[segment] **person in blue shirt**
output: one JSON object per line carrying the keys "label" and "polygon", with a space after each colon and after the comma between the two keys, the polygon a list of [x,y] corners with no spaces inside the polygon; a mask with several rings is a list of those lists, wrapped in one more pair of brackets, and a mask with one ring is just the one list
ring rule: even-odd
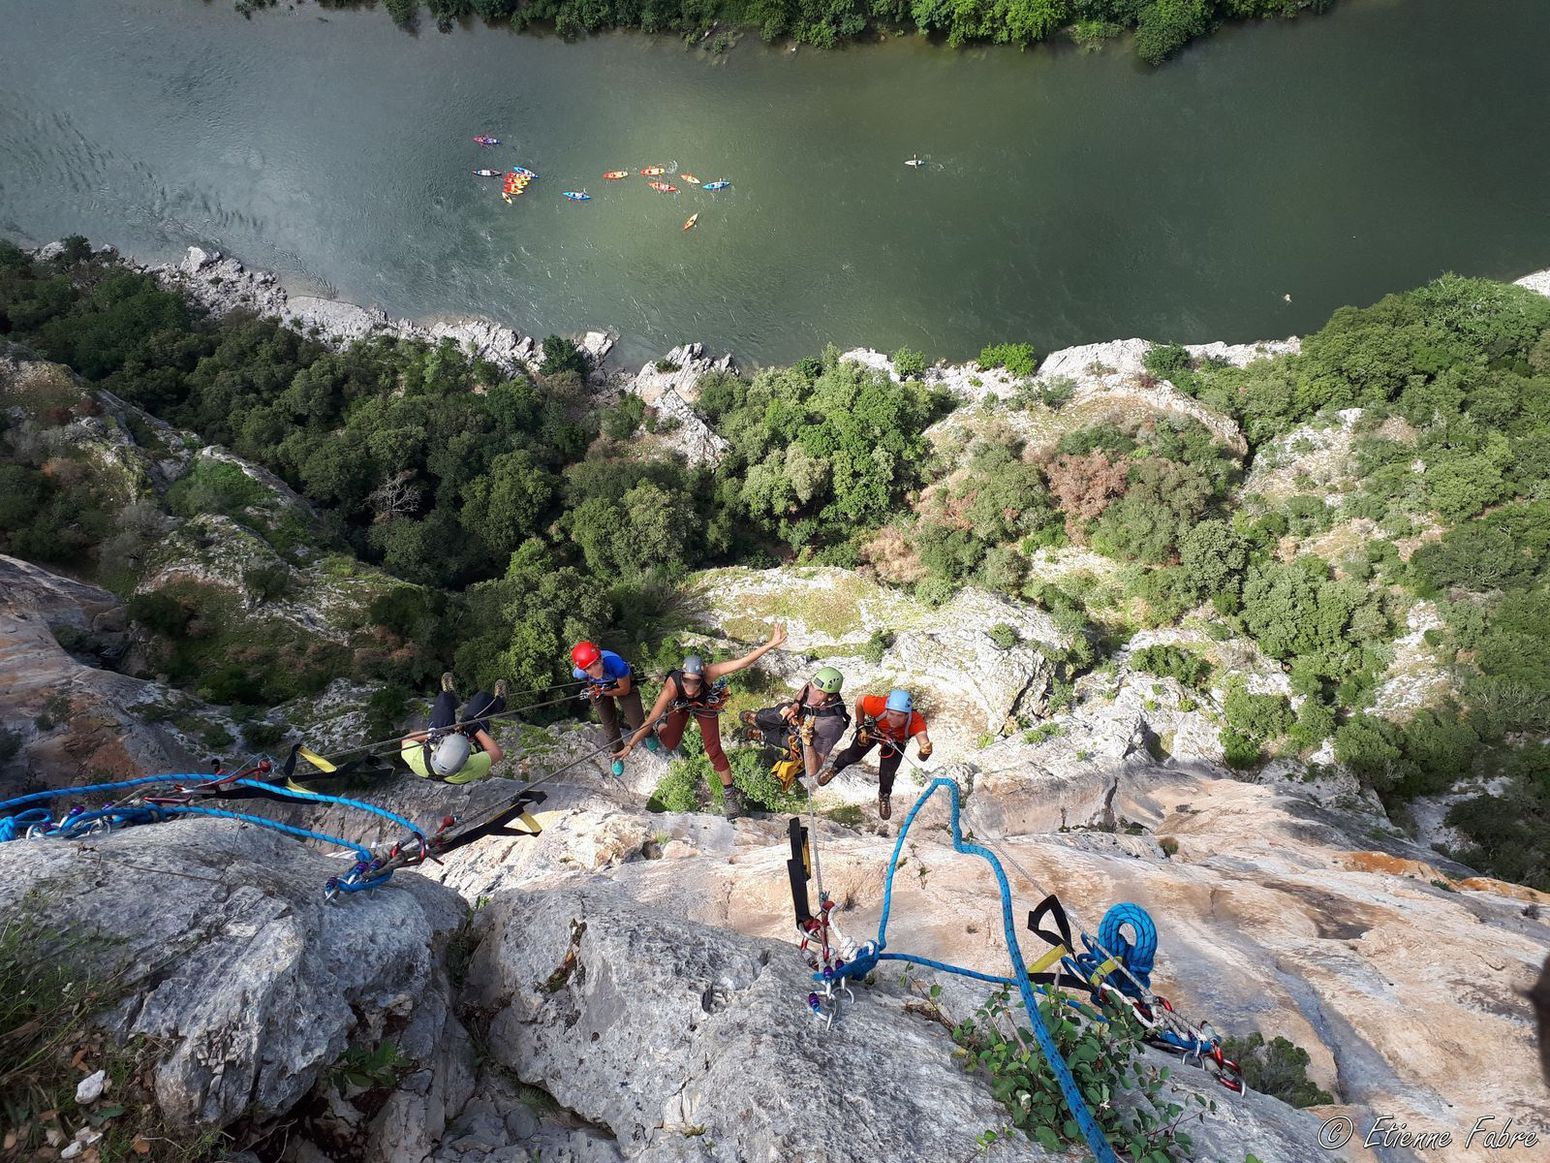
{"label": "person in blue shirt", "polygon": [[[607,740],[617,753],[621,746],[620,712],[632,732],[639,730],[644,720],[643,706],[631,665],[615,652],[602,650],[591,641],[581,641],[572,648],[573,676],[587,683],[582,692],[596,706]],[[647,740],[648,749],[656,750],[654,736]]]}

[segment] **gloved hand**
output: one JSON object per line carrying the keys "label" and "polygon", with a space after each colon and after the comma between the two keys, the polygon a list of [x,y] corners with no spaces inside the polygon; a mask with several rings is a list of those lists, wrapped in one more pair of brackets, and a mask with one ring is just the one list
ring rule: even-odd
{"label": "gloved hand", "polygon": [[929,738],[923,738],[918,745],[918,755],[921,760],[929,759],[933,751],[933,744]]}

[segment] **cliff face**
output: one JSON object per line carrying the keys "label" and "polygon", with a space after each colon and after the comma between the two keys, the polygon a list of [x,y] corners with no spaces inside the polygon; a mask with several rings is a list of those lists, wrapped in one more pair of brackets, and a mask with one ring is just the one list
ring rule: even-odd
{"label": "cliff face", "polygon": [[[93,934],[94,956],[128,958],[127,1000],[103,1019],[114,1035],[155,1039],[154,1100],[169,1125],[216,1124],[252,1137],[286,1123],[285,1159],[479,1163],[539,1157],[584,1160],[966,1158],[1007,1116],[981,1076],[955,1069],[948,1025],[973,1016],[984,992],[944,977],[935,1015],[920,991],[883,972],[826,1032],[809,1019],[785,873],[785,820],[650,812],[646,805],[668,765],[641,754],[620,781],[589,759],[550,782],[538,839],[488,838],[375,891],[324,906],[320,886],[343,862],[232,822],[182,820],[76,843],[41,840],[8,843],[0,909],[43,909],[56,929]],[[856,941],[874,935],[898,820],[933,775],[954,777],[966,793],[965,828],[1004,859],[1018,916],[1053,891],[1090,932],[1109,905],[1131,900],[1153,913],[1162,940],[1153,984],[1185,1014],[1229,1035],[1285,1036],[1310,1053],[1309,1076],[1336,1101],[1303,1113],[1261,1094],[1235,1099],[1176,1062],[1168,1096],[1218,1101],[1189,1126],[1199,1159],[1316,1160],[1319,1119],[1341,1113],[1365,1130],[1380,1116],[1461,1137],[1481,1113],[1550,1129],[1526,997],[1550,939],[1540,893],[1480,877],[1403,834],[1350,775],[1281,756],[1247,777],[1226,768],[1221,738],[1229,677],[1256,693],[1291,694],[1283,668],[1246,639],[1210,633],[1201,617],[1128,634],[1104,665],[1057,695],[1057,665],[1073,640],[1045,610],[970,587],[937,609],[854,571],[790,567],[709,571],[696,579],[693,630],[712,646],[738,651],[778,619],[792,638],[761,665],[770,702],[824,660],[846,672],[848,696],[907,683],[931,718],[937,760],[901,772],[892,823],[876,821],[873,767],[854,768],[816,796],[814,826],[840,927]],[[232,752],[244,728],[218,707],[131,672],[141,649],[114,593],[0,556],[0,724],[19,741],[0,782],[14,786],[202,767],[210,751]],[[231,618],[317,643],[349,646],[362,607],[385,580],[309,552],[288,563],[262,535],[269,523],[313,517],[280,482],[106,399],[108,422],[70,424],[129,504],[158,501],[202,464],[233,463],[267,490],[258,511],[168,524],[150,550],[141,590],[221,589]],[[933,801],[910,836],[888,936],[890,948],[1003,974],[1000,900],[983,865],[953,852],[943,805]],[[359,794],[423,824],[478,811],[598,747],[594,730],[503,725],[507,778],[459,789],[396,775]],[[1057,353],[1040,374],[1076,382],[1060,428],[1122,411],[1194,415],[1197,404],[1165,384],[1139,384],[1142,346],[1136,341]],[[1353,416],[1291,434],[1259,457],[1243,489],[1273,496],[1307,477],[1334,496],[1349,486]],[[1445,694],[1448,680],[1425,640],[1436,609],[1417,601],[1408,610],[1376,708],[1399,719]],[[270,715],[323,746],[359,741],[366,690],[341,682]],[[643,369],[630,388],[671,416],[718,365],[684,348],[674,370]],[[399,838],[343,807],[270,814],[374,845]],[[1138,651],[1181,645],[1213,665],[1202,690],[1146,671]],[[1035,554],[1042,576],[1103,582],[1117,567],[1083,548]],[[936,380],[962,395],[1005,396],[1020,386],[1004,374],[940,368]],[[56,374],[10,352],[2,388]],[[293,574],[290,592],[268,597],[254,579],[281,563]],[[349,1073],[387,1045],[392,1068],[363,1084]],[[1015,1135],[994,1157],[1054,1158]],[[1372,533],[1351,521],[1318,534],[1319,546]],[[979,410],[963,409],[932,435],[946,441]],[[1457,1147],[1427,1158],[1496,1159],[1500,1153]],[[1261,348],[1211,349],[1221,359],[1255,359]],[[202,260],[181,276],[217,286]],[[1059,434],[1029,421],[1029,441]]]}

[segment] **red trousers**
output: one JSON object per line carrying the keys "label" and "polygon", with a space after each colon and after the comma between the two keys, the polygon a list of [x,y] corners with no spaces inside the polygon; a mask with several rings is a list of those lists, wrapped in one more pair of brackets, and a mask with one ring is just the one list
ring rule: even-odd
{"label": "red trousers", "polygon": [[669,750],[676,748],[681,741],[692,713],[698,723],[705,753],[715,771],[724,777],[730,775],[730,765],[722,747],[719,726],[719,712],[693,711],[686,709],[670,713],[658,731],[658,737],[662,745]]}

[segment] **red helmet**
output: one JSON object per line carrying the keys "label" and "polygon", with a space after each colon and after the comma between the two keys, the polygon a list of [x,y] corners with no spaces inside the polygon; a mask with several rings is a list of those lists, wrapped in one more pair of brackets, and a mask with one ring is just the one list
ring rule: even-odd
{"label": "red helmet", "polygon": [[585,669],[599,660],[601,656],[601,651],[592,641],[583,641],[576,644],[571,651],[571,657],[574,665],[580,669]]}

